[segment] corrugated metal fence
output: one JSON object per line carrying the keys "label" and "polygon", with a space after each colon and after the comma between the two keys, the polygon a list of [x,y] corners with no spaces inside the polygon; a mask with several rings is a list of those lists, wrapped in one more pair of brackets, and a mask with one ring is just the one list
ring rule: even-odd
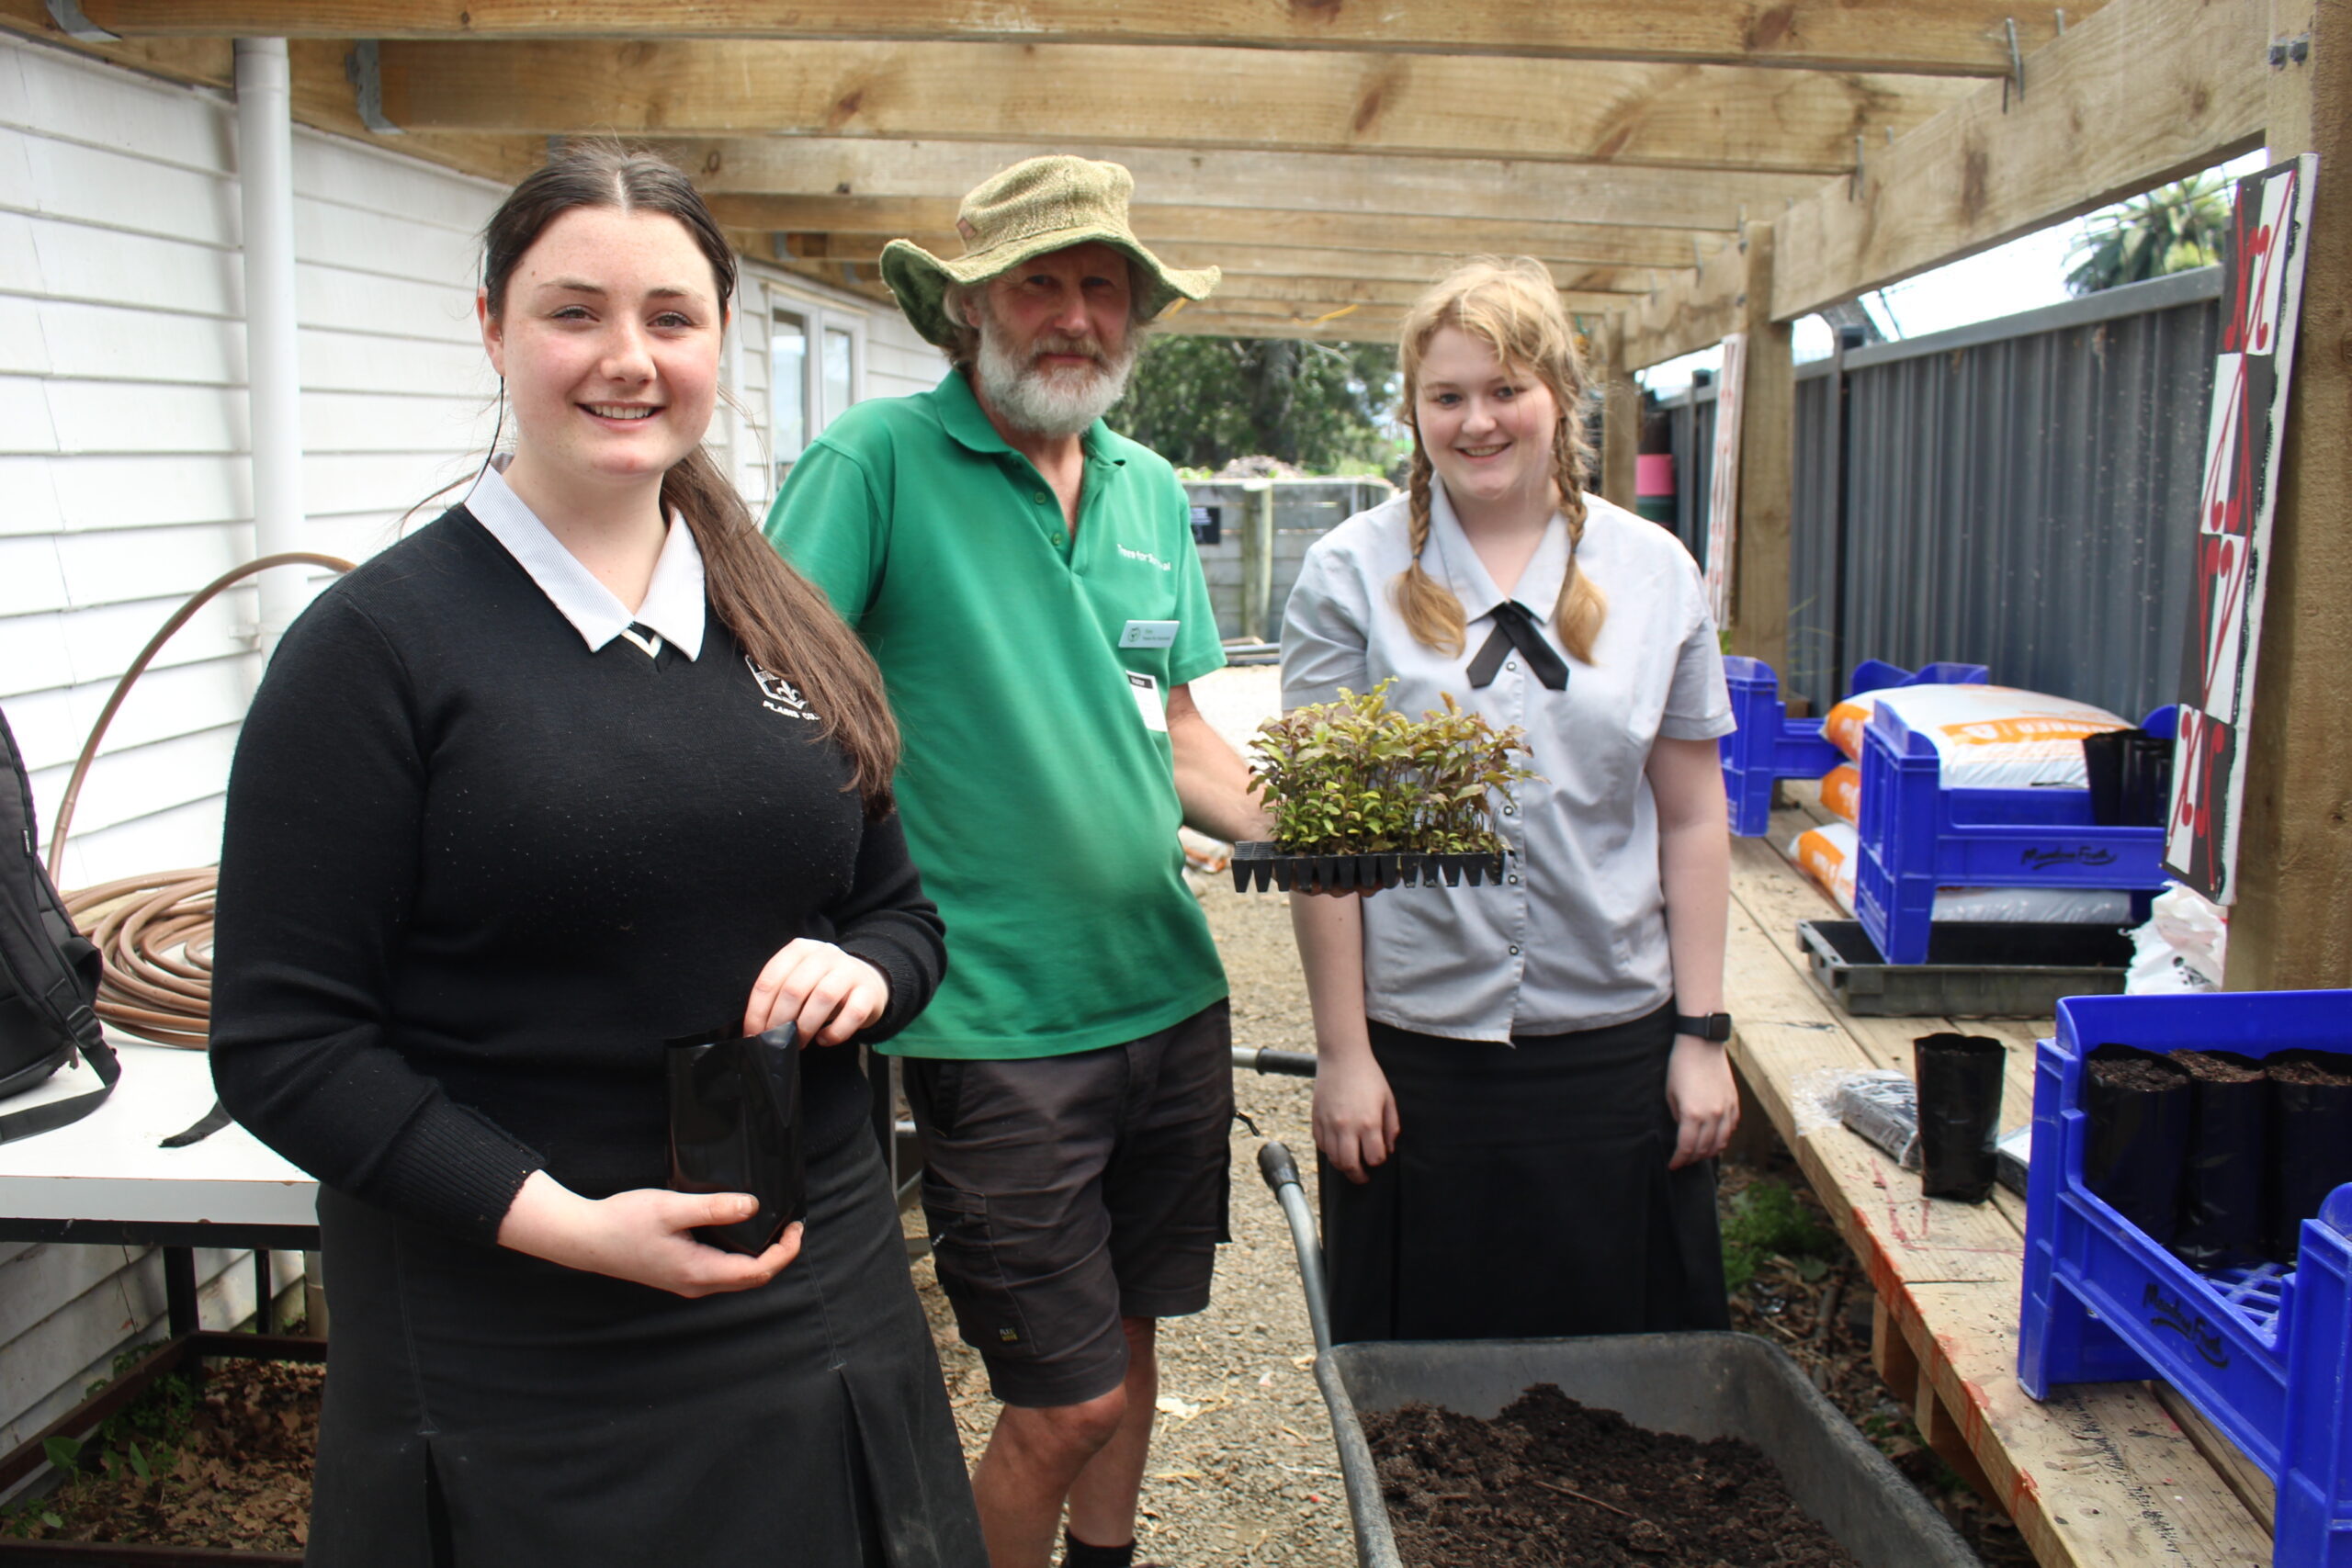
{"label": "corrugated metal fence", "polygon": [[[2194,521],[2218,323],[2219,269],[2203,269],[1929,337],[1859,347],[1798,369],[1790,649],[1782,687],[1821,706],[1839,694],[1846,671],[1865,657],[1912,666],[1938,659],[1986,663],[1998,682],[2092,700],[2132,717],[2180,695],[2191,583]],[[1677,531],[1702,558],[1715,389],[1706,386],[1668,403],[1678,479]]]}

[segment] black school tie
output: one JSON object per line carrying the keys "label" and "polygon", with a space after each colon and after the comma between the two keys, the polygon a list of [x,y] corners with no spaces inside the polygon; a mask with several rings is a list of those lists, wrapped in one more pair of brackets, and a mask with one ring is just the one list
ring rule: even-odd
{"label": "black school tie", "polygon": [[1538,621],[1526,608],[1509,599],[1498,604],[1493,611],[1494,629],[1468,667],[1467,672],[1472,687],[1480,689],[1491,683],[1510,652],[1515,649],[1526,660],[1530,670],[1547,689],[1563,690],[1568,680],[1568,669],[1565,661],[1544,639]]}

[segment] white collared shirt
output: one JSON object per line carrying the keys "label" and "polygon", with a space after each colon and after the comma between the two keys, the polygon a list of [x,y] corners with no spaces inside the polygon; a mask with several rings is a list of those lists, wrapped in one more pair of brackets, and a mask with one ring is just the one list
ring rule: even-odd
{"label": "white collared shirt", "polygon": [[571,554],[503,479],[503,470],[512,455],[503,454],[483,471],[462,504],[515,559],[595,653],[622,636],[652,657],[665,640],[691,660],[698,658],[704,637],[706,612],[705,566],[689,527],[674,511],[644,600],[634,615]]}
{"label": "white collared shirt", "polygon": [[[1646,1015],[1671,997],[1656,807],[1645,770],[1656,738],[1712,739],[1734,728],[1715,631],[1696,565],[1671,533],[1591,495],[1577,565],[1607,596],[1607,615],[1589,664],[1569,659],[1566,689],[1546,689],[1514,651],[1487,687],[1472,688],[1465,670],[1491,635],[1501,594],[1474,551],[1440,482],[1432,484],[1430,534],[1422,566],[1462,602],[1467,624],[1463,651],[1450,656],[1417,642],[1397,611],[1390,584],[1409,564],[1409,500],[1404,495],[1347,520],[1310,547],[1284,612],[1282,684],[1285,709],[1333,699],[1341,686],[1362,694],[1390,676],[1389,705],[1412,716],[1441,706],[1445,693],[1497,728],[1522,727],[1539,780],[1523,781],[1493,824],[1512,852],[1505,886],[1397,888],[1363,901],[1368,1016],[1419,1033],[1489,1042],[1607,1026]],[[1510,597],[1527,608],[1557,650],[1551,615],[1568,566],[1566,523],[1555,515]]]}

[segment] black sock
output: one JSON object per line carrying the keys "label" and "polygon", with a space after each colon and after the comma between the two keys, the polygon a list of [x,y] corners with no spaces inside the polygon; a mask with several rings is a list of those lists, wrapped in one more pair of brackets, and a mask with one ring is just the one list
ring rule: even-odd
{"label": "black sock", "polygon": [[1086,1542],[1065,1529],[1065,1550],[1060,1568],[1132,1568],[1136,1548],[1133,1540],[1116,1547],[1099,1546]]}

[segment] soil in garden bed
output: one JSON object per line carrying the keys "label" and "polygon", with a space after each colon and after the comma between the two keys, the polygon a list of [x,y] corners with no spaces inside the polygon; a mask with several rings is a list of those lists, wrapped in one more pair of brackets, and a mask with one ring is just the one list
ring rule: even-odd
{"label": "soil in garden bed", "polygon": [[202,1380],[166,1374],[137,1404],[111,1420],[85,1444],[86,1469],[48,1495],[14,1506],[5,1522],[7,1534],[33,1540],[138,1543],[292,1553],[302,1551],[307,1534],[311,1472],[324,1370],[317,1364],[225,1359],[210,1362]]}
{"label": "soil in garden bed", "polygon": [[1537,1384],[1489,1422],[1416,1403],[1364,1417],[1401,1558],[1414,1568],[1483,1568],[1488,1564],[1579,1564],[1589,1568],[1852,1568],[1853,1559],[1792,1500],[1770,1462],[1753,1445],[1734,1438],[1703,1441],[1635,1427],[1616,1412],[1582,1405],[1551,1384]]}

